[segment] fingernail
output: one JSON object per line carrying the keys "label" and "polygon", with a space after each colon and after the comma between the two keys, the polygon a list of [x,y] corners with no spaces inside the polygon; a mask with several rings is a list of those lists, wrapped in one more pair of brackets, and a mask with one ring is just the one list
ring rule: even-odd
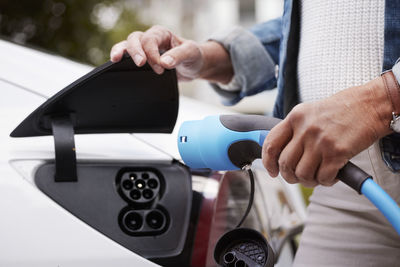
{"label": "fingernail", "polygon": [[159,65],[157,64],[153,66],[154,71],[159,74],[161,74],[163,72],[163,68]]}
{"label": "fingernail", "polygon": [[134,56],[134,61],[136,65],[140,65],[143,59],[143,57],[141,55],[137,54]]}
{"label": "fingernail", "polygon": [[165,57],[164,55],[161,59],[161,61],[165,64],[170,66],[173,65],[174,61],[174,60],[171,56],[167,55]]}

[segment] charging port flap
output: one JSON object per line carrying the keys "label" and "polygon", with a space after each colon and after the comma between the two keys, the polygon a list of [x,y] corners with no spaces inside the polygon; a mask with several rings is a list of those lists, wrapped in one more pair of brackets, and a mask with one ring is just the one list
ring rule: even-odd
{"label": "charging port flap", "polygon": [[77,180],[76,165],[76,157],[74,141],[74,134],[107,133],[171,133],[175,125],[177,117],[179,104],[179,97],[176,74],[174,70],[167,70],[161,75],[155,74],[149,65],[138,68],[129,56],[125,56],[121,61],[116,63],[108,62],[97,68],[74,82],[50,98],[33,112],[11,133],[11,137],[24,137],[54,135],[56,152],[56,181],[70,182]]}

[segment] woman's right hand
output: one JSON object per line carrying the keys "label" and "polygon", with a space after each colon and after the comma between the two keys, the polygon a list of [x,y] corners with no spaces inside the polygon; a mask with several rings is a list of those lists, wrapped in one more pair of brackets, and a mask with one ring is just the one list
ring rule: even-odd
{"label": "woman's right hand", "polygon": [[[147,62],[157,74],[162,74],[165,69],[171,69],[176,68],[178,79],[182,81],[189,81],[198,78],[203,78],[212,81],[227,83],[231,80],[233,73],[232,67],[228,53],[221,45],[215,42],[207,42],[201,45],[191,40],[187,40],[177,36],[166,28],[161,26],[154,26],[144,32],[135,31],[130,34],[127,39],[114,45],[111,50],[110,56],[112,62],[120,61],[125,51],[129,54],[137,66],[142,66]],[[165,51],[161,56],[160,51]]]}

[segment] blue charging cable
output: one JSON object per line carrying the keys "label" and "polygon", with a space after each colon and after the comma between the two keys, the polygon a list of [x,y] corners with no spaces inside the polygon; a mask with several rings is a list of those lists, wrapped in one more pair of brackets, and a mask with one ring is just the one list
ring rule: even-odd
{"label": "blue charging cable", "polygon": [[395,229],[400,236],[400,209],[396,202],[378,185],[371,179],[369,178],[362,184],[361,189],[361,193],[371,201],[381,212],[385,216]]}

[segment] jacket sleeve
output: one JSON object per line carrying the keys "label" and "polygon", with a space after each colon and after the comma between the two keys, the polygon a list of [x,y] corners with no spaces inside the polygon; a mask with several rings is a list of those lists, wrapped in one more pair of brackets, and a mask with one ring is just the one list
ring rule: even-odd
{"label": "jacket sleeve", "polygon": [[224,85],[213,83],[211,85],[222,98],[223,105],[234,105],[246,96],[254,95],[262,91],[275,88],[277,83],[276,74],[277,67],[279,60],[279,47],[281,35],[281,17],[255,26],[249,30],[240,27],[236,27],[226,32],[214,35],[210,39],[223,45],[230,55],[234,72],[234,76],[232,80],[228,85]]}
{"label": "jacket sleeve", "polygon": [[396,62],[392,69],[392,71],[398,82],[400,85],[400,57]]}

